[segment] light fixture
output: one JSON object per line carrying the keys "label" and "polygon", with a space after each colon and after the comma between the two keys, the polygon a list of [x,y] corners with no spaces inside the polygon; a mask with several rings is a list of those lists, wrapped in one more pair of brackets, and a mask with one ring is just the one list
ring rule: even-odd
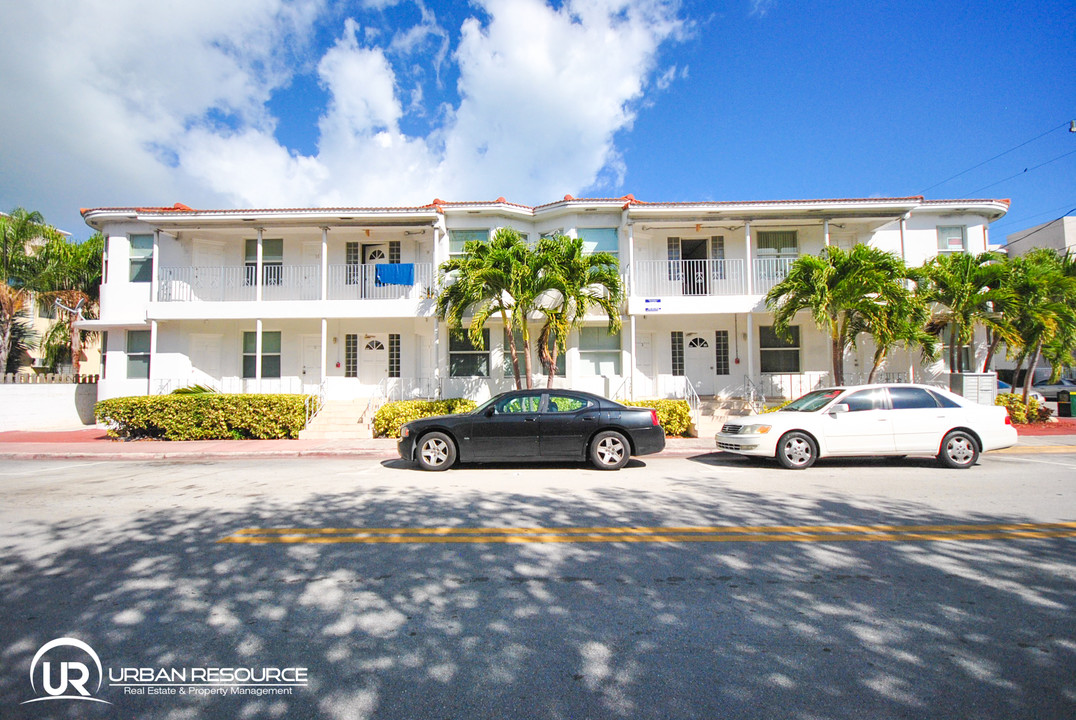
{"label": "light fixture", "polygon": [[1072,120],[1070,124],[1069,132],[1076,133],[1076,120]]}

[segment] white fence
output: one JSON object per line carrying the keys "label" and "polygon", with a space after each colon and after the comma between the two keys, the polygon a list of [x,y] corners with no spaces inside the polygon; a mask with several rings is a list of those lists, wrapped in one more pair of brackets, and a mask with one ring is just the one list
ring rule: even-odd
{"label": "white fence", "polygon": [[[97,399],[97,382],[53,382],[5,382],[0,385],[0,431],[29,430],[53,430],[74,429],[94,425],[93,409]],[[34,377],[23,375],[19,377]]]}

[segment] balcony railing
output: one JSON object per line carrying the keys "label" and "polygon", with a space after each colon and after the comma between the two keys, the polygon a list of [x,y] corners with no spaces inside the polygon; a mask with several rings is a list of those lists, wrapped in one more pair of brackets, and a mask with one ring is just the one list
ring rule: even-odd
{"label": "balcony railing", "polygon": [[705,296],[740,295],[745,293],[742,260],[712,260],[643,261],[635,263],[634,294],[638,296]]}
{"label": "balcony railing", "polygon": [[787,277],[792,264],[798,258],[759,258],[754,261],[754,272],[753,293],[757,295],[764,295],[777,284]]}
{"label": "balcony railing", "polygon": [[[396,299],[410,297],[428,297],[432,285],[432,263],[413,264],[359,265],[329,265],[328,300],[379,299]],[[226,302],[255,301],[258,296],[257,267],[249,265],[234,267],[163,267],[159,268],[158,299],[162,302]],[[261,299],[268,301],[311,301],[321,299],[321,268],[317,266],[297,266],[266,264],[262,266]]]}

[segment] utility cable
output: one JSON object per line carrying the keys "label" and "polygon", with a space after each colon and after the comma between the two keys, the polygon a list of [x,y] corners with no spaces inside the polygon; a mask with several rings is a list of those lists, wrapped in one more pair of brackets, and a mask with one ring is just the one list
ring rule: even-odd
{"label": "utility cable", "polygon": [[1030,168],[1026,168],[1020,172],[1003,179],[979,188],[963,195],[964,198],[969,198],[975,195],[981,191],[987,189],[1035,170],[1074,154],[1076,154],[1076,150],[1074,150]]}

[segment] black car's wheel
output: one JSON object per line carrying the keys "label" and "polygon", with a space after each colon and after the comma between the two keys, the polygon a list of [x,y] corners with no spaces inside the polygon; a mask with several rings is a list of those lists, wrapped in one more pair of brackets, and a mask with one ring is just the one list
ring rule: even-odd
{"label": "black car's wheel", "polygon": [[975,439],[966,432],[957,430],[948,433],[942,441],[937,459],[943,466],[956,469],[962,469],[970,467],[976,463],[979,453],[978,445]]}
{"label": "black car's wheel", "polygon": [[434,471],[443,471],[452,466],[456,460],[457,452],[454,441],[448,436],[439,432],[432,432],[423,436],[419,443],[416,454],[418,463],[423,470]]}
{"label": "black car's wheel", "polygon": [[777,445],[776,458],[783,467],[790,469],[805,469],[813,465],[817,458],[818,452],[817,445],[811,437],[803,432],[793,431],[782,436]]}
{"label": "black car's wheel", "polygon": [[604,431],[596,435],[589,448],[589,457],[594,466],[602,470],[618,470],[626,464],[630,457],[630,447],[626,438],[617,431]]}

